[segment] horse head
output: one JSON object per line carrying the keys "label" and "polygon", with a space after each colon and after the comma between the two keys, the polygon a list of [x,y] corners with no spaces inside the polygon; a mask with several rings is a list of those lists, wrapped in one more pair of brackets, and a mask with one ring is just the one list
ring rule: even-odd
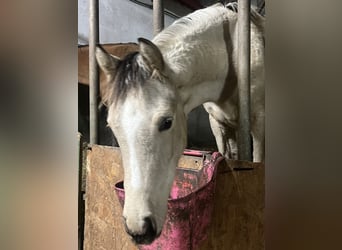
{"label": "horse head", "polygon": [[100,48],[97,48],[96,57],[99,65],[105,74],[110,88],[110,92],[107,98],[108,112],[107,122],[117,139],[121,150],[124,169],[125,202],[123,210],[123,216],[126,230],[137,244],[149,244],[161,233],[167,210],[167,202],[178,161],[186,145],[186,119],[180,99],[174,85],[170,81],[168,68],[158,47],[148,40],[139,38],[139,52],[135,52],[128,55],[123,59],[112,56]]}

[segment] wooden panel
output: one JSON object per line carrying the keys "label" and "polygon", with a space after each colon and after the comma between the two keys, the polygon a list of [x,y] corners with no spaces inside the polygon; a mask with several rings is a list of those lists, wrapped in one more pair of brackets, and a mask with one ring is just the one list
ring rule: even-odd
{"label": "wooden panel", "polygon": [[[238,250],[255,250],[264,249],[264,233],[263,222],[264,218],[263,214],[264,210],[264,165],[255,163],[232,161],[220,163],[218,172],[214,208],[213,220],[208,234],[208,238],[203,244],[201,250],[223,249]],[[114,191],[114,184],[118,181],[123,179],[123,170],[121,166],[121,158],[120,151],[116,148],[95,145],[88,151],[87,164],[87,175],[85,229],[85,239],[84,250],[115,250],[119,249],[132,250],[138,249],[130,240],[125,231],[122,222],[122,209],[118,201]],[[182,157],[181,162],[182,168],[188,164],[190,168],[197,168],[198,164],[195,157]],[[254,170],[234,171],[231,170],[239,166],[250,168]]]}
{"label": "wooden panel", "polygon": [[[217,177],[217,181],[215,193],[214,208],[213,219],[208,238],[201,248],[201,250],[217,249],[242,250],[260,250],[265,248],[264,239],[264,196],[265,192],[264,177],[264,164],[238,161],[229,161],[220,165]],[[248,168],[254,168],[251,170],[232,171],[232,169],[242,166]]]}
{"label": "wooden panel", "polygon": [[125,232],[122,221],[122,209],[114,191],[114,186],[116,182],[123,179],[123,170],[121,166],[121,156],[120,151],[116,148],[95,145],[88,151],[87,164],[87,178],[85,206],[85,230],[84,249],[87,250],[134,250],[138,249],[131,241]]}

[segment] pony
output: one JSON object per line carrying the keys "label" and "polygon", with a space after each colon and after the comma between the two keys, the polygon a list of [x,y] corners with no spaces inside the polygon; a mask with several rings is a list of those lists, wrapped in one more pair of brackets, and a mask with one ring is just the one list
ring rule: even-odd
{"label": "pony", "polygon": [[[149,244],[161,234],[167,210],[167,203],[177,164],[185,148],[187,131],[186,122],[188,113],[202,103],[209,114],[210,123],[220,153],[230,159],[235,158],[237,153],[236,140],[236,131],[238,118],[237,67],[237,12],[232,8],[218,3],[204,9],[198,10],[176,21],[157,35],[152,41],[144,38],[138,38],[139,51],[131,53],[122,59],[112,55],[97,47],[96,56],[99,66],[106,76],[109,86],[105,101],[108,107],[108,125],[116,136],[121,149],[124,174],[125,201],[123,211],[125,229],[136,244]],[[253,160],[258,162],[264,160],[264,18],[252,9],[251,14],[251,135],[253,139]]]}

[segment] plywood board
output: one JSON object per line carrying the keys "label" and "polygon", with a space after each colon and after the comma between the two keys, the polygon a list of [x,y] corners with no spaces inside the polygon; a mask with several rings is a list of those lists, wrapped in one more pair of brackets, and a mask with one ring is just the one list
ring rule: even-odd
{"label": "plywood board", "polygon": [[[264,239],[264,207],[265,201],[264,197],[265,193],[264,172],[264,164],[256,163],[233,161],[227,161],[229,163],[221,164],[218,172],[217,179],[214,202],[214,208],[212,224],[209,233],[208,240],[206,240],[200,250],[219,250],[223,249],[236,250],[260,250],[265,248]],[[252,168],[252,170],[231,171],[235,168],[243,166],[246,168]]]}
{"label": "plywood board", "polygon": [[118,181],[123,179],[123,170],[121,166],[121,155],[119,149],[117,148],[94,145],[88,152],[87,163],[86,191],[85,204],[85,229],[84,250],[133,250],[138,249],[131,241],[125,232],[122,221],[122,209],[114,191],[114,184]]}

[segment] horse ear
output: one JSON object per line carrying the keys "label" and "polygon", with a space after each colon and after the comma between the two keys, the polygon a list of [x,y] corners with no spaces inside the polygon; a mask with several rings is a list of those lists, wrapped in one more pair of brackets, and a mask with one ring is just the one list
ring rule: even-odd
{"label": "horse ear", "polygon": [[116,73],[116,69],[117,65],[121,62],[120,58],[114,56],[108,53],[103,49],[101,47],[97,46],[96,49],[96,57],[98,64],[102,70],[103,70],[107,77],[109,76],[113,77]]}
{"label": "horse ear", "polygon": [[164,62],[163,57],[158,47],[150,41],[146,39],[142,38],[138,38],[139,46],[139,51],[142,56],[144,61],[154,69],[156,69],[160,71],[162,71],[164,67]]}

